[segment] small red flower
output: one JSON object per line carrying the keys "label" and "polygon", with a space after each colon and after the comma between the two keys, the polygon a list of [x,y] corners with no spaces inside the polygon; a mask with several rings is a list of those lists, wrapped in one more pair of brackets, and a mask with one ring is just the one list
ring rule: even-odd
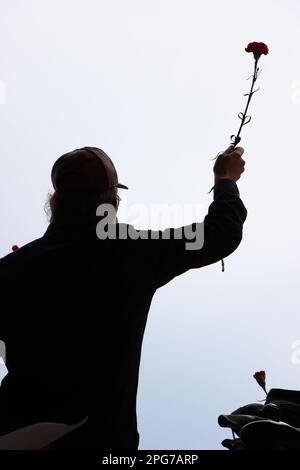
{"label": "small red flower", "polygon": [[14,252],[18,250],[20,248],[16,245],[13,245],[12,248],[13,253]]}
{"label": "small red flower", "polygon": [[250,42],[245,50],[245,51],[249,53],[253,53],[256,60],[258,60],[259,59],[261,55],[266,55],[269,53],[269,49],[267,45],[265,43],[261,42],[252,42],[251,44]]}
{"label": "small red flower", "polygon": [[253,376],[257,382],[260,387],[262,387],[266,394],[267,394],[266,389],[266,375],[265,371],[257,371]]}

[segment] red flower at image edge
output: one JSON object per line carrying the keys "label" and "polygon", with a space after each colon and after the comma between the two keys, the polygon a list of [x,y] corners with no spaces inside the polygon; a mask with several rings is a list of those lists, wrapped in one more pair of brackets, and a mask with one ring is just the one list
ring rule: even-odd
{"label": "red flower at image edge", "polygon": [[266,375],[265,371],[257,371],[253,376],[257,382],[259,386],[263,388],[263,389],[267,394],[266,389]]}
{"label": "red flower at image edge", "polygon": [[269,49],[267,45],[265,43],[261,42],[252,42],[251,44],[250,42],[245,50],[246,52],[251,53],[251,52],[254,54],[255,58],[259,58],[262,54],[265,55],[266,55],[269,53]]}
{"label": "red flower at image edge", "polygon": [[12,248],[13,253],[14,252],[18,250],[20,248],[16,245],[13,245]]}
{"label": "red flower at image edge", "polygon": [[265,380],[266,375],[265,371],[259,371],[255,373],[253,377],[256,379]]}

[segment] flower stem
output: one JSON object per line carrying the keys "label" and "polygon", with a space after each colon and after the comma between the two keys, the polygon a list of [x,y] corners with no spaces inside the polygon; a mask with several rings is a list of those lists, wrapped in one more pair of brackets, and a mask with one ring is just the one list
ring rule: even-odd
{"label": "flower stem", "polygon": [[225,263],[223,258],[221,261],[222,268],[222,272],[225,272]]}
{"label": "flower stem", "polygon": [[234,144],[233,142],[234,147],[241,141],[240,136],[242,129],[245,124],[245,121],[247,117],[247,113],[254,91],[253,91],[255,83],[257,79],[258,73],[258,62],[259,58],[255,59],[254,71],[251,88],[250,91],[247,102],[245,110],[242,118],[240,127],[237,134],[234,139]]}

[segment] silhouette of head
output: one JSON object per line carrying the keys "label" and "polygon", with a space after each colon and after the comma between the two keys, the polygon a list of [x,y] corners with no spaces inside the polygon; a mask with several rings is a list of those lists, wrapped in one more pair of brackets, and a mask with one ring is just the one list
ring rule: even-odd
{"label": "silhouette of head", "polygon": [[124,185],[119,183],[117,173],[114,165],[112,161],[104,151],[95,147],[84,147],[65,154],[58,158],[54,164],[51,173],[51,179],[55,190],[54,194],[50,197],[49,204],[51,215],[50,222],[68,223],[73,221],[85,223],[95,219],[97,207],[102,203],[112,204],[117,212],[119,201],[118,192],[118,188],[129,189]]}

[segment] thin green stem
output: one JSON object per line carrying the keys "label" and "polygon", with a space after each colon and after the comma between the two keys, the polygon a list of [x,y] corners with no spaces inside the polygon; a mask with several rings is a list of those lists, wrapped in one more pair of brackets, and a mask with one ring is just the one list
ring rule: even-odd
{"label": "thin green stem", "polygon": [[245,110],[243,114],[243,116],[240,127],[237,134],[235,138],[235,142],[232,144],[235,146],[239,143],[240,139],[240,135],[246,119],[248,110],[254,91],[253,91],[255,83],[257,79],[258,73],[257,67],[259,59],[255,59],[254,72],[253,77],[252,84],[248,98]]}

